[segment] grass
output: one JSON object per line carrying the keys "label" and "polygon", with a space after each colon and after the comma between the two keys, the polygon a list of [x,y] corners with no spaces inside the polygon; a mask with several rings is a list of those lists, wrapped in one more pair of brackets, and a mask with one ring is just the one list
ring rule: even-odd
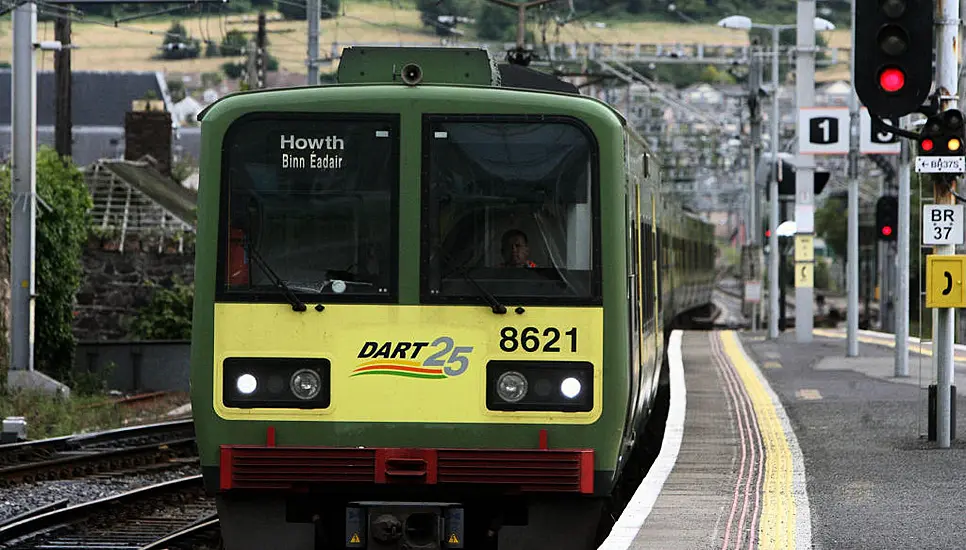
{"label": "grass", "polygon": [[[167,61],[154,58],[172,17],[139,20],[122,24],[116,29],[110,21],[100,20],[101,24],[76,22],[72,24],[73,42],[77,47],[72,53],[71,65],[74,70],[142,70],[181,73],[218,71],[222,63],[241,60],[234,58],[207,58]],[[591,19],[548,30],[547,40],[565,42],[645,43],[742,45],[747,43],[747,34],[710,25],[679,24],[664,22],[634,21],[624,14],[619,17]],[[333,43],[438,43],[438,38],[419,22],[419,14],[409,2],[395,9],[387,0],[345,3],[343,17],[321,21],[320,55],[325,56],[331,53]],[[307,24],[303,21],[268,21],[270,52],[279,59],[280,70],[305,74]],[[192,38],[219,42],[230,28],[254,33],[256,26],[254,15],[212,15],[181,18]],[[849,37],[847,31],[834,31],[825,35],[833,46],[848,47]],[[53,40],[53,22],[38,22],[38,40]],[[53,70],[53,52],[38,53],[38,70]],[[11,23],[9,15],[0,20],[0,39],[9,42]],[[11,48],[0,48],[0,62],[10,62]],[[321,72],[328,72],[337,67],[322,65]],[[604,22],[606,28],[596,28],[596,22]]]}
{"label": "grass", "polygon": [[68,399],[59,398],[35,391],[10,391],[0,396],[0,418],[11,416],[22,416],[26,418],[28,439],[36,439],[54,437],[84,432],[110,429],[130,425],[161,421],[167,411],[186,401],[185,396],[174,396],[143,407],[117,407],[105,395],[85,396],[73,396]]}

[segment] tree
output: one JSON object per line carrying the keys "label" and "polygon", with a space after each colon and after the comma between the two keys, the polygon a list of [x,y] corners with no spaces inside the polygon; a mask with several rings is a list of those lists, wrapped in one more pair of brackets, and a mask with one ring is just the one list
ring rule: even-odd
{"label": "tree", "polygon": [[201,45],[200,40],[191,38],[186,29],[179,21],[174,21],[167,31],[163,40],[161,58],[170,60],[195,58],[199,57],[201,50]]}
{"label": "tree", "polygon": [[[38,204],[36,248],[35,366],[39,370],[63,381],[70,381],[76,343],[72,330],[74,301],[83,276],[81,259],[90,228],[88,213],[93,204],[82,174],[68,159],[63,159],[51,148],[45,146],[38,149],[36,167],[37,194],[44,204]],[[0,170],[0,203],[9,229],[10,194],[9,170]]]}
{"label": "tree", "polygon": [[827,199],[825,204],[815,212],[814,219],[817,234],[824,240],[835,256],[845,259],[847,255],[848,227],[846,222],[847,216],[847,200],[836,196]]}
{"label": "tree", "polygon": [[416,7],[420,12],[420,19],[424,26],[431,27],[437,36],[448,36],[452,34],[452,30],[455,26],[455,21],[451,24],[444,24],[439,21],[439,16],[458,16],[464,14],[468,11],[462,0],[416,0]]}
{"label": "tree", "polygon": [[222,41],[219,50],[221,56],[228,57],[235,57],[244,55],[244,52],[248,45],[248,39],[244,32],[237,29],[232,29],[227,32]]}
{"label": "tree", "polygon": [[482,6],[476,22],[477,33],[480,38],[485,40],[516,41],[516,33],[517,21],[513,10],[503,6],[487,3]]}

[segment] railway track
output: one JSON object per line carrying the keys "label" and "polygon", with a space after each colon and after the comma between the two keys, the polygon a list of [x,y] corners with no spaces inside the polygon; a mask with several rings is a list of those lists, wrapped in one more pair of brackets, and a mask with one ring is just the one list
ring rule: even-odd
{"label": "railway track", "polygon": [[196,457],[193,423],[190,419],[93,433],[18,443],[0,445],[0,486],[9,486],[14,484],[89,476],[112,472],[120,475],[137,471],[164,468],[180,465]]}
{"label": "railway track", "polygon": [[210,542],[210,548],[218,548],[217,516],[214,501],[205,494],[200,474],[136,489],[110,497],[74,506],[34,511],[0,525],[0,550],[31,550],[43,548],[133,549],[148,548],[191,548],[200,542]]}

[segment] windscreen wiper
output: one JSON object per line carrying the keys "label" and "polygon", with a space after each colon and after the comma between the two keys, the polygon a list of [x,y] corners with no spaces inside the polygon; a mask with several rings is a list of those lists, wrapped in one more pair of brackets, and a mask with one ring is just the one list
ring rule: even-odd
{"label": "windscreen wiper", "polygon": [[249,249],[252,258],[259,267],[272,281],[275,286],[281,290],[283,294],[292,306],[293,311],[302,312],[306,311],[307,307],[297,296],[287,284],[278,277],[276,273],[272,270],[252,245]]}
{"label": "windscreen wiper", "polygon": [[473,278],[469,273],[469,268],[465,267],[459,270],[465,279],[477,288],[480,294],[491,307],[494,314],[506,314],[507,308],[493,295],[489,292]]}

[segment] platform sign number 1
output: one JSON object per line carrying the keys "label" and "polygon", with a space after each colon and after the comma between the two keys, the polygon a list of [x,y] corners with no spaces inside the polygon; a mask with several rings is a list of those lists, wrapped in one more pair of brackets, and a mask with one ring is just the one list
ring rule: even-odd
{"label": "platform sign number 1", "polygon": [[923,211],[922,244],[927,245],[958,245],[964,243],[964,210],[963,205],[923,205]]}
{"label": "platform sign number 1", "polygon": [[847,108],[829,107],[809,107],[799,109],[799,152],[803,154],[847,154],[849,147],[849,112]]}

